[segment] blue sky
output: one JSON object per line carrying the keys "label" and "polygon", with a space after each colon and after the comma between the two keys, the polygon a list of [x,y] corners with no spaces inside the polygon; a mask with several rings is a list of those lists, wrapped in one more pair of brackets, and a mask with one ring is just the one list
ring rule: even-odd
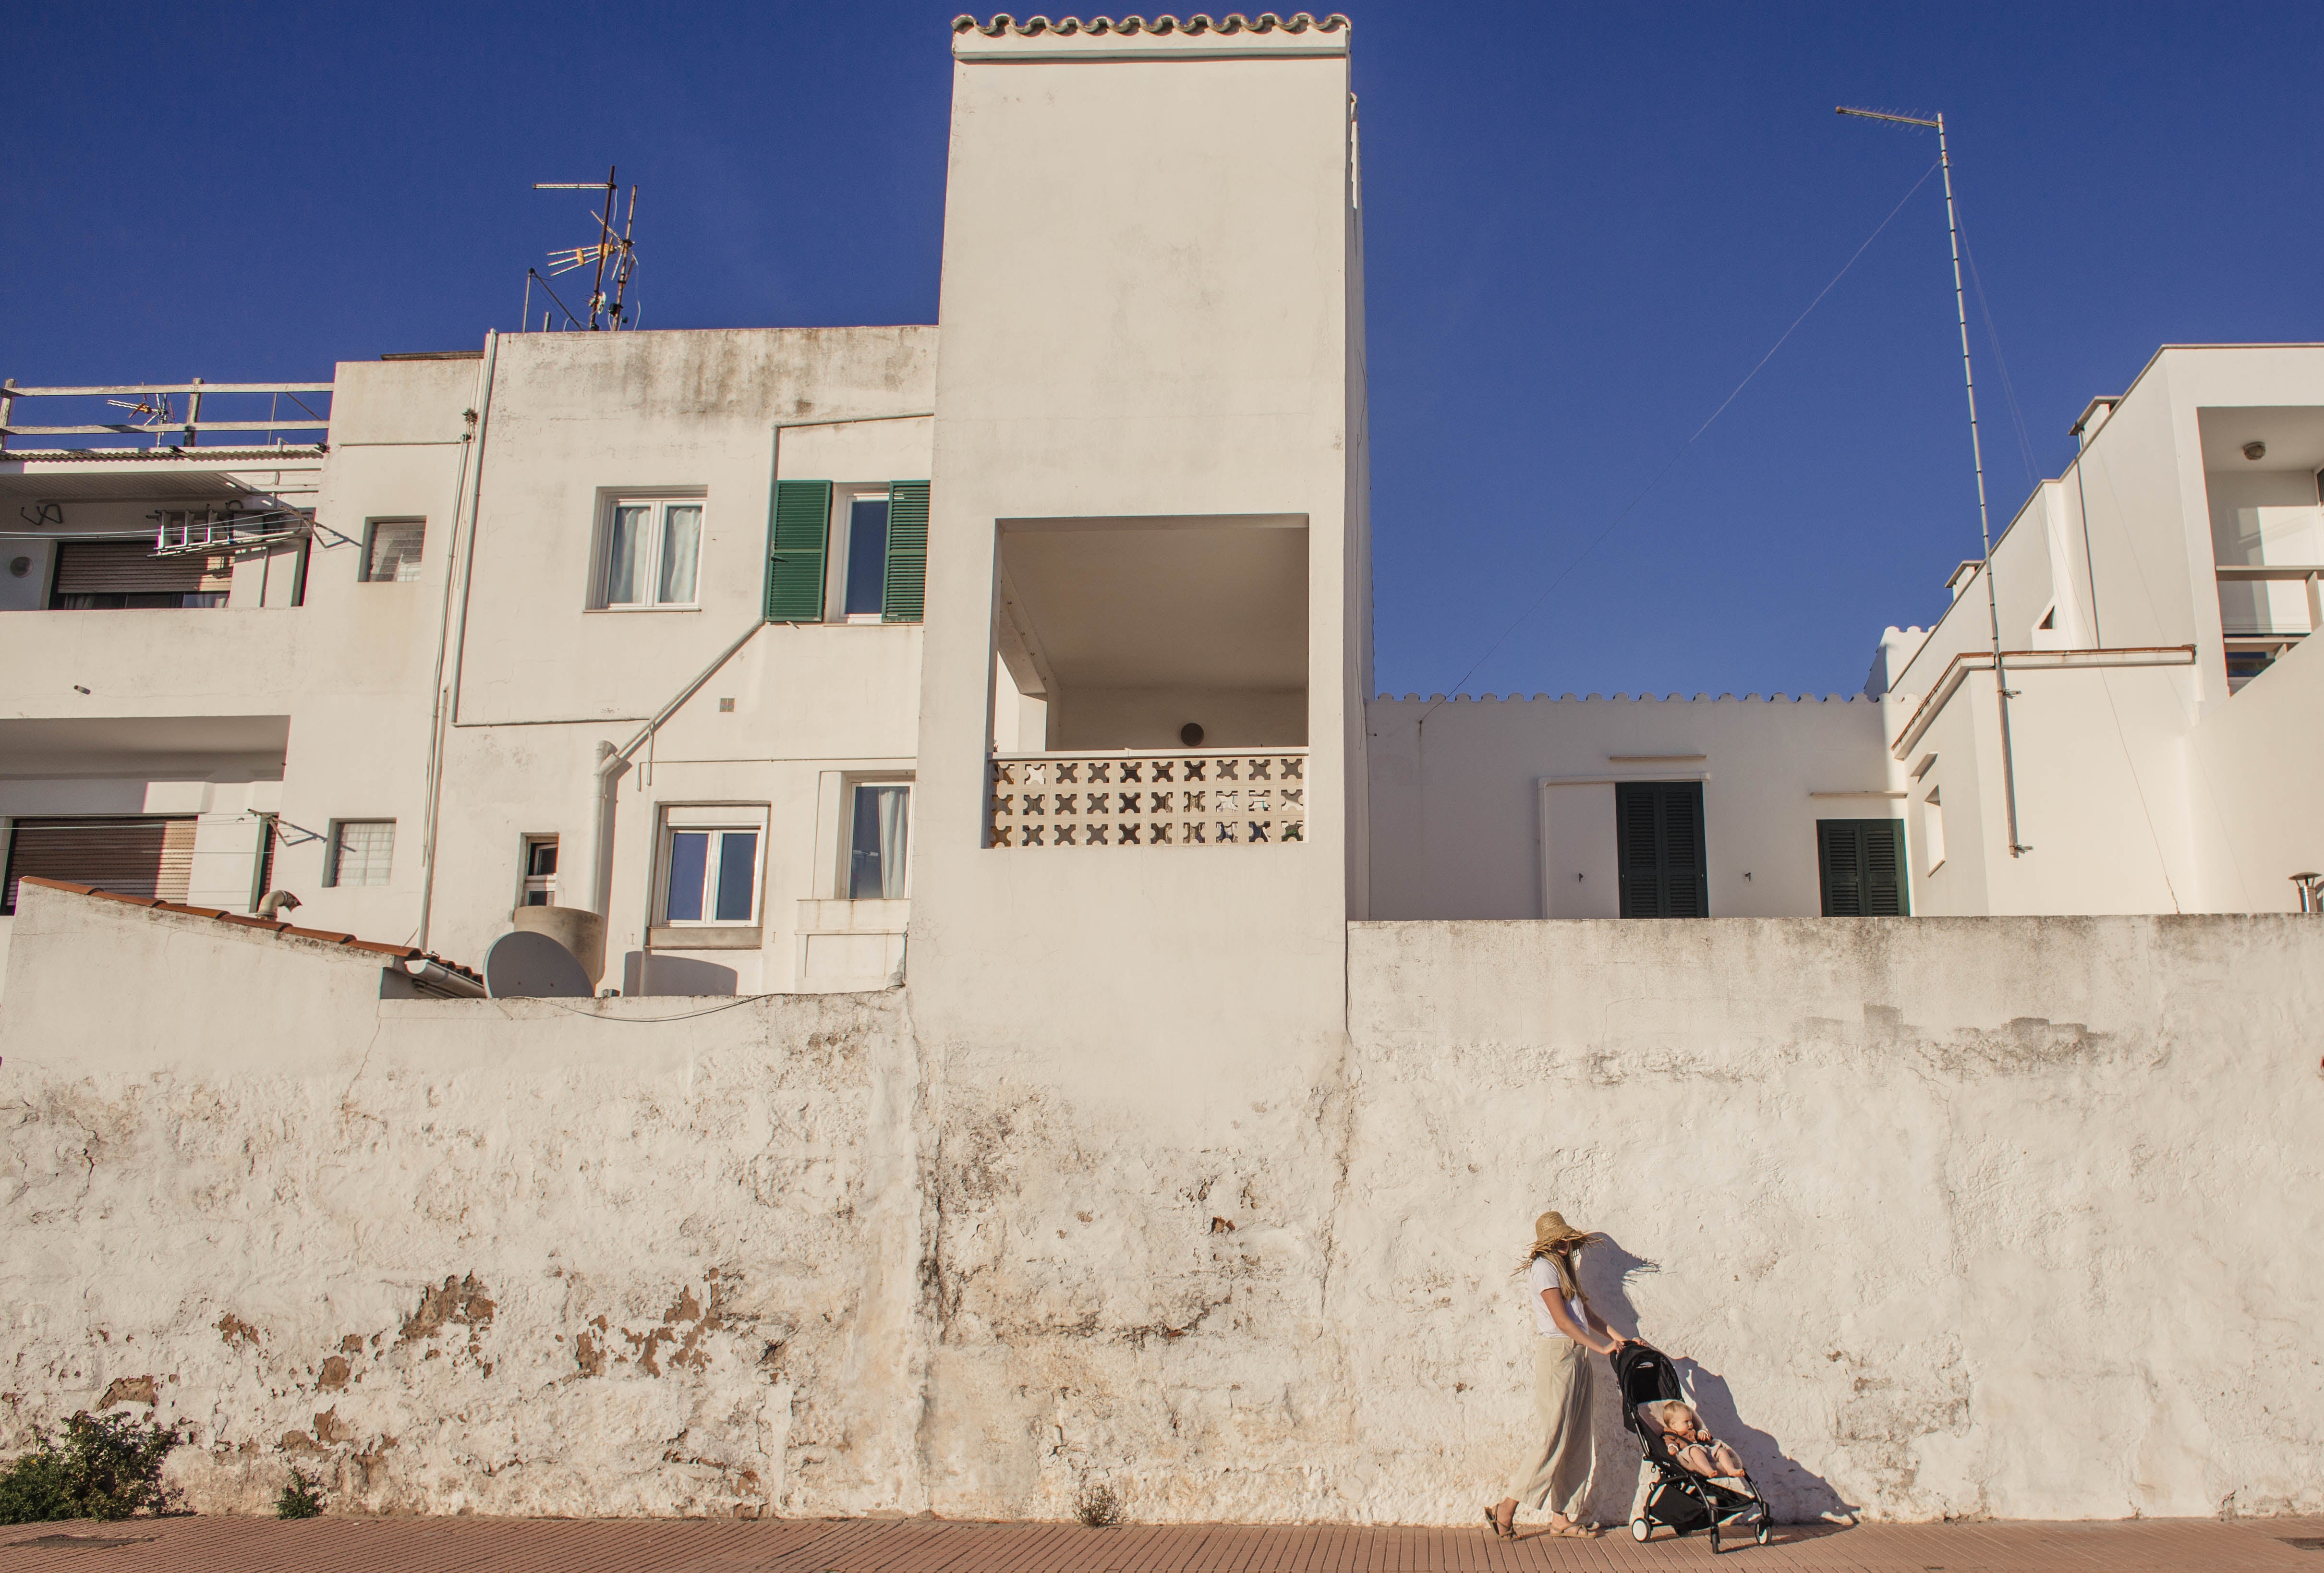
{"label": "blue sky", "polygon": [[[2160,343],[2317,339],[2324,221],[2315,113],[2324,9],[2313,6],[1375,5],[1352,8],[1365,152],[1379,686],[1447,689],[1512,624],[1470,692],[1850,692],[1882,625],[1932,619],[1951,566],[1978,550],[1940,192],[1931,179],[1717,423],[1686,441],[1934,160],[1929,134],[1835,118],[1840,101],[1949,115],[1963,216],[2001,357],[1971,297],[1996,528],[2072,452],[2067,429],[2089,396],[2122,391]],[[532,180],[596,179],[609,161],[639,183],[643,327],[779,326],[933,321],[939,261],[952,5],[26,7],[14,14],[7,244],[0,253],[0,373],[29,384],[179,378],[324,380],[334,360],[472,345],[515,322],[525,266],[590,234],[577,196],[533,194]],[[1666,465],[1669,472],[1595,549],[1582,553]]]}

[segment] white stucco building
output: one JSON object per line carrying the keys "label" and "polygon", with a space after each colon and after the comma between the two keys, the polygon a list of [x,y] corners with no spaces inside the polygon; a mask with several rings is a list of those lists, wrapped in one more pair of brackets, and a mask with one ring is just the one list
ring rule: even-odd
{"label": "white stucco building", "polygon": [[[2303,911],[2297,876],[2324,869],[2324,829],[2310,740],[2319,711],[2318,656],[2306,650],[2324,547],[2317,473],[2324,462],[2324,346],[2230,345],[2163,348],[2124,395],[2094,400],[2074,428],[2084,447],[2062,477],[2040,484],[1996,541],[1994,610],[1978,563],[1963,563],[1936,626],[1881,632],[1861,695],[1383,696],[1370,706],[1375,915],[1420,917],[1610,917],[1625,913],[1621,887],[1635,867],[1696,890],[1694,915],[2087,914]],[[1633,866],[1616,837],[1617,794],[1647,781],[1672,783],[1692,838]],[[2007,772],[1993,654],[1996,614],[2009,686]],[[1826,843],[1856,854],[1833,866]]]}
{"label": "white stucco building", "polygon": [[[1345,919],[2295,910],[2294,876],[2324,865],[2307,744],[2324,422],[2324,351],[2310,346],[2173,347],[2084,417],[2082,456],[2029,499],[1995,550],[2011,753],[2006,775],[1984,584],[1968,563],[1936,627],[1883,633],[1860,696],[1370,697],[1360,184],[1340,23],[962,29],[938,326],[489,336],[481,349],[340,364],[327,385],[17,393],[0,481],[16,511],[0,598],[0,822],[9,868],[241,912],[287,888],[301,922],[474,958],[529,903],[604,915],[604,987],[635,993],[744,993],[876,986],[898,974],[908,934],[932,967],[971,929],[1021,966],[1180,951],[1189,913],[1233,914],[1191,966],[1207,993],[1278,941],[1333,952]],[[110,446],[38,448],[40,417],[116,394],[185,404],[182,432],[146,414]],[[198,412],[260,394],[318,412],[300,446],[222,449]],[[1130,140],[1172,151],[1127,180],[1106,163]]]}

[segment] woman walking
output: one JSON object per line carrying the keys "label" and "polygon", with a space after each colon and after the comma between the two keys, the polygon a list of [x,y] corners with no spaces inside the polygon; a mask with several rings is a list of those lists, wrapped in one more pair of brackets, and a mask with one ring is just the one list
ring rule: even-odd
{"label": "woman walking", "polygon": [[1577,1253],[1600,1237],[1574,1228],[1554,1210],[1541,1214],[1522,1270],[1534,1320],[1535,1394],[1539,1439],[1509,1484],[1509,1495],[1485,1513],[1496,1535],[1514,1540],[1514,1519],[1521,1501],[1549,1512],[1553,1535],[1591,1538],[1598,1532],[1576,1522],[1594,1473],[1593,1375],[1587,1351],[1610,1356],[1628,1341],[1614,1334],[1591,1307],[1573,1268]]}

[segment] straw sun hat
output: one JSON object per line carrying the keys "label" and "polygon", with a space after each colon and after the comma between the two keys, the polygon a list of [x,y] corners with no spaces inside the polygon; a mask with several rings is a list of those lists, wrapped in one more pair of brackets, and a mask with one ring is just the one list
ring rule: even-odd
{"label": "straw sun hat", "polygon": [[1538,1216],[1535,1228],[1535,1244],[1537,1250],[1564,1244],[1587,1242],[1591,1237],[1588,1234],[1571,1226],[1558,1210],[1548,1210]]}

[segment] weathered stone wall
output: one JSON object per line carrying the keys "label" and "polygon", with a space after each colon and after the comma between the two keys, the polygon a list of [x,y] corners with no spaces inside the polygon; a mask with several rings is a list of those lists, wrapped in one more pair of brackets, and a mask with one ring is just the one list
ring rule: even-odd
{"label": "weathered stone wall", "polygon": [[[1530,1333],[1511,1272],[1535,1212],[1550,1204],[1612,1237],[1585,1277],[1609,1318],[1691,1360],[1701,1402],[1788,1514],[2072,1516],[2305,1511],[2324,1507],[2324,1306],[2306,1268],[2324,1211],[2317,1011],[2324,925],[2292,918],[1355,924],[1345,1033],[1261,1049],[1210,1035],[1173,1064],[1012,1052],[1006,1038],[926,1040],[901,994],[708,1001],[383,1001],[375,957],[32,888],[17,927],[0,1028],[5,1173],[0,1198],[0,1449],[109,1397],[191,1422],[198,1442],[174,1466],[198,1507],[261,1511],[291,1464],[322,1471],[340,1510],[590,1513],[935,1511],[950,1515],[1063,1516],[1085,1484],[1111,1484],[1139,1518],[1466,1522],[1499,1487],[1528,1438]],[[1623,1511],[1632,1474],[1602,1392],[1600,1512]]]}
{"label": "weathered stone wall", "polygon": [[797,1504],[823,1513],[886,1507],[913,1493],[920,1227],[908,1100],[917,1078],[899,995],[584,1002],[380,999],[378,957],[27,887],[0,1032],[0,1099],[5,1099],[5,1328],[0,1328],[0,1449],[23,1446],[32,1427],[152,1385],[160,1415],[191,1421],[198,1444],[172,1461],[193,1506],[261,1512],[294,1464],[321,1473],[338,1509],[535,1513],[721,1513]]}
{"label": "weathered stone wall", "polygon": [[[2293,916],[1361,924],[1351,933],[1351,1011],[1361,1072],[1332,1308],[1339,1323],[1392,1326],[1361,1404],[1365,1433],[1397,1436],[1414,1511],[1447,1513],[1508,1463],[1526,1380],[1507,1275],[1531,1212],[1548,1203],[1612,1238],[1584,1279],[1612,1321],[1695,1362],[1704,1412],[1791,1514],[1855,1508],[1879,1517],[2089,1517],[2319,1511],[2324,1491],[2324,1299],[2312,1267],[2324,1223],[2323,924]],[[1625,1470],[1600,1504],[1621,1512],[1632,1482]]]}

